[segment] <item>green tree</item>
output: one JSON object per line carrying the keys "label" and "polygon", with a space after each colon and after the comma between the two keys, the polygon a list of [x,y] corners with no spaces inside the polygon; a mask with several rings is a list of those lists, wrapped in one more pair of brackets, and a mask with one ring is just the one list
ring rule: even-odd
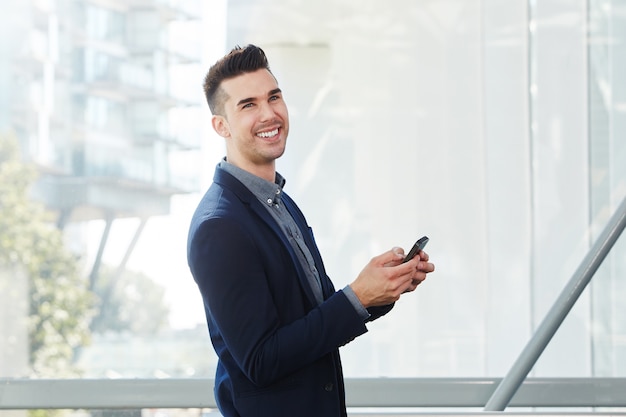
{"label": "green tree", "polygon": [[127,331],[133,334],[144,336],[156,334],[166,326],[169,313],[169,309],[164,300],[165,289],[149,277],[144,274],[127,270],[117,273],[111,267],[103,266],[99,273],[99,278],[94,289],[100,307],[92,323],[91,329],[95,333],[104,333],[108,331],[121,333]]}
{"label": "green tree", "polygon": [[35,202],[29,197],[29,190],[36,178],[36,170],[22,163],[17,141],[12,137],[0,136],[0,265],[19,266],[25,270],[30,280],[30,308],[29,323],[30,357],[33,373],[38,376],[53,377],[76,375],[79,371],[72,366],[75,349],[88,343],[90,335],[89,326],[93,312],[93,298],[87,288],[87,281],[80,276],[78,259],[65,248],[61,231],[56,228],[49,213],[45,211],[42,205]]}

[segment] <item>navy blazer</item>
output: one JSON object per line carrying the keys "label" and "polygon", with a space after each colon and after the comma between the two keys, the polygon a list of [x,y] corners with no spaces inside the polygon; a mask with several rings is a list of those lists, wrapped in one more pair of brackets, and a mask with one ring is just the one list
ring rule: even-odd
{"label": "navy blazer", "polygon": [[[296,253],[267,209],[240,181],[217,166],[213,182],[193,215],[188,238],[188,260],[191,272],[202,294],[210,336],[218,358],[214,394],[220,410],[225,417],[248,416],[330,417],[346,415],[344,386],[338,348],[367,331],[365,323],[342,291],[336,291],[325,270],[311,230],[302,213],[290,197],[283,192],[281,201],[294,218],[311,252],[321,279],[324,301],[318,306]],[[391,310],[391,306],[369,309],[371,321]]]}

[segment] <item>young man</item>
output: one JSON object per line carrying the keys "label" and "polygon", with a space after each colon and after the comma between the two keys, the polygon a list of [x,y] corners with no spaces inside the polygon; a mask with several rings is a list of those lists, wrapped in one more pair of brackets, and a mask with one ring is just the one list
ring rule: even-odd
{"label": "young man", "polygon": [[188,244],[188,263],[203,298],[211,340],[219,358],[215,383],[215,397],[220,410],[225,417],[247,416],[332,417],[346,415],[343,379],[338,348],[367,331],[365,323],[386,314],[403,293],[412,292],[434,267],[424,252],[403,264],[403,249],[395,248],[372,259],[353,282],[337,292],[325,271],[320,254],[305,218],[292,199],[283,192],[284,179],[275,170],[275,162],[284,152],[289,129],[288,111],[277,81],[271,72],[264,52],[253,44],[243,48],[237,47],[211,67],[205,79],[204,89],[211,112],[213,129],[226,140],[226,158],[217,165],[213,183],[199,204],[191,222]]}

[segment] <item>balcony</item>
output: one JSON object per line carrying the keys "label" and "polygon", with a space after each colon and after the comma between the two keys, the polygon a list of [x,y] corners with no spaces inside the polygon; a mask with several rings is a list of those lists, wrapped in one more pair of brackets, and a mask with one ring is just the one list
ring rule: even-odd
{"label": "balcony", "polygon": [[130,10],[145,10],[157,12],[162,22],[167,22],[175,20],[191,20],[198,19],[202,12],[201,2],[185,0],[128,0],[130,1],[124,2]]}

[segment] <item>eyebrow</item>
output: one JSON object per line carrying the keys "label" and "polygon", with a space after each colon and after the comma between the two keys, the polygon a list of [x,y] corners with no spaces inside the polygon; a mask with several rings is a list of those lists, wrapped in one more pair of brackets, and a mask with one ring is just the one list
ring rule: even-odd
{"label": "eyebrow", "polygon": [[[240,100],[237,104],[237,106],[251,102],[254,102],[256,99],[252,97],[248,98],[247,98]],[[268,97],[269,97],[278,93],[280,93],[282,92],[280,88],[277,88],[270,91],[269,90]]]}

